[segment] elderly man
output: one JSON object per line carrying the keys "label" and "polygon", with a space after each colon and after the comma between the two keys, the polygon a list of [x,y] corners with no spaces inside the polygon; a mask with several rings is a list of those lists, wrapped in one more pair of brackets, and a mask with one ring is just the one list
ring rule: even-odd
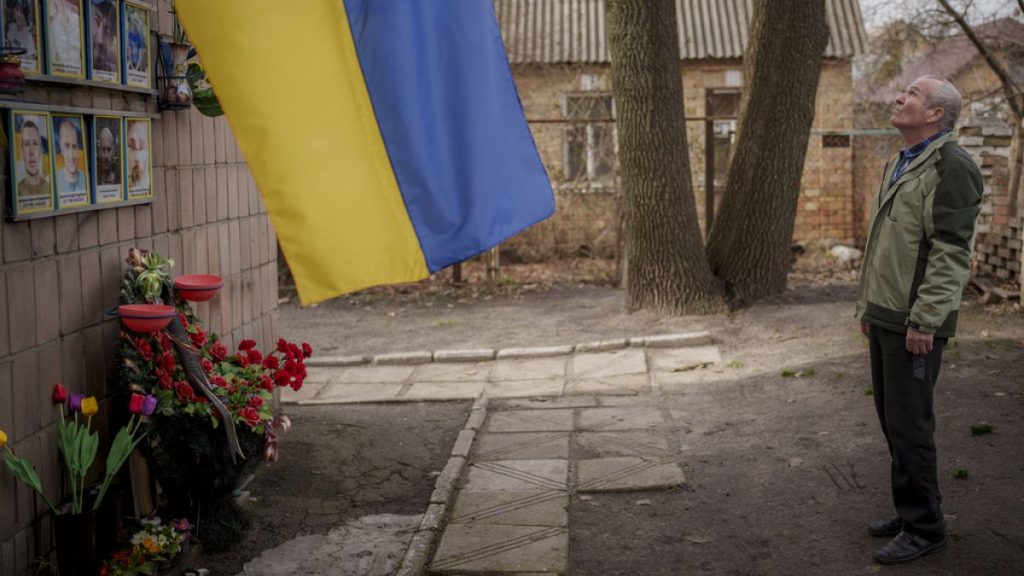
{"label": "elderly man", "polygon": [[873,204],[870,230],[861,274],[856,313],[862,331],[869,339],[874,402],[891,457],[891,487],[896,513],[893,518],[869,524],[870,535],[892,537],[891,541],[875,553],[875,560],[884,564],[904,563],[945,548],[946,534],[938,483],[933,395],[945,342],[954,335],[962,291],[968,278],[975,224],[982,195],[982,179],[977,166],[956,141],[953,131],[961,109],[961,95],[949,81],[926,75],[914,81],[896,100],[890,123],[899,130],[907,146],[888,162],[878,198]]}

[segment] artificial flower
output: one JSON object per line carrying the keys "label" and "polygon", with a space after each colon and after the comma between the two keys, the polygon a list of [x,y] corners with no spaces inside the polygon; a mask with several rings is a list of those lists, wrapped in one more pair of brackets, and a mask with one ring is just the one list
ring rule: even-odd
{"label": "artificial flower", "polygon": [[245,422],[251,426],[255,426],[258,425],[261,419],[259,412],[254,408],[250,406],[242,409],[239,413],[239,415]]}
{"label": "artificial flower", "polygon": [[143,409],[143,405],[145,401],[145,396],[140,394],[134,393],[130,396],[129,411],[133,414],[137,414],[142,413]]}
{"label": "artificial flower", "polygon": [[207,340],[207,336],[205,332],[201,330],[199,330],[190,334],[190,338],[194,346],[201,348],[205,345]]}
{"label": "artificial flower", "polygon": [[268,369],[272,370],[276,370],[279,366],[279,362],[277,356],[267,356],[263,361],[263,365]]}
{"label": "artificial flower", "polygon": [[209,359],[203,358],[200,360],[200,364],[205,373],[209,373],[213,371],[214,365]]}
{"label": "artificial flower", "polygon": [[308,358],[311,357],[313,353],[313,348],[309,343],[303,342],[301,346],[304,358]]}
{"label": "artificial flower", "polygon": [[243,339],[238,346],[239,350],[246,351],[253,349],[256,345],[255,340],[249,339]]}
{"label": "artificial flower", "polygon": [[213,358],[218,361],[222,361],[227,358],[228,352],[227,348],[222,342],[218,341],[213,344],[210,348],[210,353]]}
{"label": "artificial flower", "polygon": [[81,412],[82,408],[82,401],[85,397],[85,394],[72,394],[69,403],[69,409],[74,412]]}
{"label": "artificial flower", "polygon": [[80,404],[81,408],[81,411],[84,416],[92,416],[98,412],[98,405],[97,401],[95,397],[87,397],[82,399]]}
{"label": "artificial flower", "polygon": [[8,442],[8,437],[6,433],[2,430],[0,430],[0,448],[1,448],[5,447]]}
{"label": "artificial flower", "polygon": [[63,385],[57,383],[54,387],[52,394],[52,402],[61,404],[67,400],[67,391]]}
{"label": "artificial flower", "polygon": [[147,395],[143,402],[142,410],[142,414],[146,416],[151,416],[154,412],[158,404],[158,400],[155,396],[151,395]]}

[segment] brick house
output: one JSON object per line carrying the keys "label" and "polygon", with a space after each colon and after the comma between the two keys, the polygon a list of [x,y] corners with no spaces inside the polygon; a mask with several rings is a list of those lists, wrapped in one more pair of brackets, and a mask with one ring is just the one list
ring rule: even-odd
{"label": "brick house", "polygon": [[[106,208],[92,206],[21,220],[0,219],[0,428],[8,433],[11,447],[36,465],[51,499],[58,501],[61,477],[55,427],[58,413],[48,398],[51,388],[61,382],[71,391],[94,395],[101,399],[100,415],[111,413],[105,406],[115,372],[114,357],[120,326],[118,320],[105,318],[104,312],[115,305],[129,247],[149,248],[175,260],[174,274],[207,273],[222,275],[225,285],[217,297],[195,308],[199,317],[231,345],[245,338],[255,338],[263,348],[277,338],[277,253],[275,236],[254,181],[224,117],[206,118],[193,108],[177,111],[158,110],[156,89],[111,85],[96,81],[37,74],[28,78],[24,94],[0,102],[5,110],[35,106],[37,110],[86,115],[131,115],[152,120],[151,148],[153,200]],[[44,504],[6,471],[0,474],[0,571],[4,576],[30,574],[30,561],[50,551],[51,520]],[[150,35],[155,47],[156,36],[172,34],[171,0],[152,0],[148,6]],[[101,446],[110,445],[105,422],[100,422]],[[96,461],[107,458],[102,450]]]}
{"label": "brick house", "polygon": [[[494,0],[515,82],[538,147],[556,191],[557,215],[503,244],[503,250],[523,259],[534,260],[580,254],[608,257],[616,253],[621,207],[616,178],[616,153],[604,0]],[[698,211],[703,228],[707,206],[706,181],[720,194],[724,179],[743,87],[742,58],[753,8],[751,0],[676,0],[677,20],[680,32],[680,75],[683,83],[691,168]],[[865,33],[857,0],[826,0],[830,38],[823,63],[794,236],[795,243],[829,239],[851,244],[856,241],[853,195],[853,156],[849,133],[853,126],[852,57],[864,51]],[[713,161],[705,163],[709,151]]]}

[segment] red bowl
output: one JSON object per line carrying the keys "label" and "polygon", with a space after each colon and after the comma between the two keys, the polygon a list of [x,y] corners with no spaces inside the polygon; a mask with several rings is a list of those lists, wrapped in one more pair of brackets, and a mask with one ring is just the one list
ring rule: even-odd
{"label": "red bowl", "polygon": [[211,300],[223,286],[223,282],[220,276],[214,275],[187,275],[179,277],[175,279],[175,288],[178,294],[188,301],[199,302]]}
{"label": "red bowl", "polygon": [[167,326],[176,313],[174,307],[168,305],[146,304],[137,304],[133,305],[122,305],[118,307],[118,314],[125,327],[132,331],[142,333],[149,333],[161,330]]}

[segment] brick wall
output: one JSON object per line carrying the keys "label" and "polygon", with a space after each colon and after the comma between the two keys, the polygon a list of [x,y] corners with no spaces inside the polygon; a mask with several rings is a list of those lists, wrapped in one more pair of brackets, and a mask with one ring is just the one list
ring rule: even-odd
{"label": "brick wall", "polygon": [[[562,118],[562,95],[566,93],[611,90],[609,65],[521,65],[513,68],[513,75],[540,154],[555,188],[557,212],[554,216],[504,243],[502,248],[528,260],[556,258],[583,252],[599,255],[615,254],[616,228],[619,223],[620,201],[614,179],[601,187],[581,187],[563,179],[563,138],[569,124],[549,121]],[[794,232],[794,241],[801,242],[830,239],[848,243],[855,242],[858,228],[854,198],[853,147],[824,147],[822,140],[828,132],[849,132],[853,126],[853,95],[850,62],[826,61],[823,66],[816,103],[817,109],[808,150]],[[704,117],[707,88],[730,88],[743,67],[739,60],[686,62],[681,65],[691,173],[700,227],[704,228]]]}
{"label": "brick wall", "polygon": [[[53,384],[64,383],[70,390],[105,397],[110,391],[114,374],[114,352],[120,328],[118,321],[104,319],[104,311],[116,305],[125,256],[130,246],[151,249],[175,260],[174,274],[209,273],[222,275],[226,284],[217,297],[196,307],[207,326],[233,342],[249,337],[268,347],[277,337],[276,239],[259,194],[225,118],[210,119],[193,110],[163,113],[153,124],[153,175],[155,198],[152,204],[71,214],[20,222],[0,221],[0,428],[8,433],[13,450],[35,463],[50,499],[60,500],[61,476],[54,424],[58,415],[48,398]],[[50,522],[45,505],[5,470],[0,473],[0,571],[4,576],[26,574],[31,560],[50,549]],[[95,88],[29,83],[24,99],[68,106],[158,113],[154,96]],[[171,32],[170,5],[162,0],[152,14],[151,25],[162,33]],[[99,421],[102,447],[110,443],[104,420]],[[95,467],[98,472],[106,455],[99,455]],[[111,409],[101,402],[101,415]]]}

